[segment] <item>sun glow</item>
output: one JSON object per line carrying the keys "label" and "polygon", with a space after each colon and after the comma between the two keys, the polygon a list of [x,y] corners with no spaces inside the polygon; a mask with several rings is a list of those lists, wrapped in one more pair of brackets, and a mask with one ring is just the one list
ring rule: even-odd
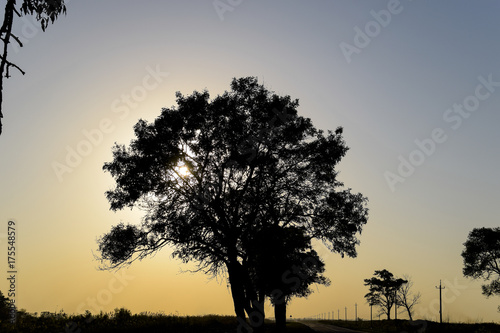
{"label": "sun glow", "polygon": [[188,167],[184,165],[184,166],[179,167],[178,172],[178,173],[181,177],[185,177],[186,176],[189,174],[189,169]]}

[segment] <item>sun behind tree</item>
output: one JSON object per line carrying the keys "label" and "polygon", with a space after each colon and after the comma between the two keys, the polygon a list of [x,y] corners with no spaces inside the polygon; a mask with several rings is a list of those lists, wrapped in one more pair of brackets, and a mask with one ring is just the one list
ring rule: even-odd
{"label": "sun behind tree", "polygon": [[[167,245],[174,247],[173,256],[185,261],[196,261],[200,271],[210,274],[227,276],[231,290],[235,312],[241,325],[248,325],[245,320],[247,314],[251,320],[250,327],[259,328],[265,317],[263,303],[266,297],[277,299],[308,295],[310,283],[328,283],[321,275],[324,265],[310,246],[312,238],[320,240],[334,253],[356,257],[357,235],[367,221],[366,197],[353,193],[338,180],[335,168],[348,149],[343,140],[341,127],[326,133],[314,127],[310,119],[297,115],[298,100],[274,94],[258,83],[256,78],[247,77],[232,80],[231,90],[211,100],[207,91],[186,96],[177,93],[177,107],[163,109],[160,116],[151,123],[141,120],[134,126],[136,139],[127,147],[117,144],[113,149],[113,160],[102,167],[114,177],[117,187],[105,193],[113,211],[135,206],[146,210],[141,226],[118,224],[98,241],[104,269],[112,269],[146,257]],[[270,253],[284,265],[271,273],[259,267],[268,265],[261,253]],[[295,233],[294,243],[278,245]],[[260,236],[270,231],[276,237],[265,240]],[[286,313],[286,308],[281,307],[280,318]],[[287,281],[278,281],[287,273]]]}
{"label": "sun behind tree", "polygon": [[185,177],[185,176],[189,175],[189,168],[187,166],[183,165],[178,168],[178,172],[181,177]]}

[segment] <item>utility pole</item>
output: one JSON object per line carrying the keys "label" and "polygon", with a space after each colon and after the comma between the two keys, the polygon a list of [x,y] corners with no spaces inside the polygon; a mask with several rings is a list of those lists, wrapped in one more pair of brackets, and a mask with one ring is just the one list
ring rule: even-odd
{"label": "utility pole", "polygon": [[394,297],[395,313],[395,319],[397,322],[397,290],[396,288]]}
{"label": "utility pole", "polygon": [[373,304],[370,303],[370,326],[371,328],[373,323],[372,310]]}
{"label": "utility pole", "polygon": [[345,307],[345,321],[347,321],[347,307]]}
{"label": "utility pole", "polygon": [[355,320],[357,323],[358,318],[357,320],[358,317],[357,316],[357,303],[355,303]]}
{"label": "utility pole", "polygon": [[339,315],[340,311],[339,313],[340,310],[338,308],[338,320],[340,320],[340,313]]}
{"label": "utility pole", "polygon": [[439,287],[436,286],[437,289],[439,289],[440,306],[439,315],[440,313],[440,324],[442,324],[442,289],[445,289],[445,287],[442,287],[441,284],[441,279],[440,282]]}

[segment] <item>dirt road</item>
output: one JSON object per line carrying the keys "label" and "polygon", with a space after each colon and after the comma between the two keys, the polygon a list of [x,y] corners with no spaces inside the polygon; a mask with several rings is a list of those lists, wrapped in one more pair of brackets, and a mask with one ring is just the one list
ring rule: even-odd
{"label": "dirt road", "polygon": [[308,322],[300,322],[303,324],[308,326],[317,332],[322,333],[364,333],[364,332],[352,330],[351,329],[343,328],[326,324],[321,324],[321,323],[306,321]]}

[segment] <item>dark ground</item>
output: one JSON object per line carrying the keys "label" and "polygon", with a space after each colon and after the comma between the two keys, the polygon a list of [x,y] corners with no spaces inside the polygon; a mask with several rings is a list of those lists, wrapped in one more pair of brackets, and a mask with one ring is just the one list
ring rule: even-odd
{"label": "dark ground", "polygon": [[[184,333],[242,333],[247,331],[238,328],[238,322],[234,316],[218,316],[214,315],[202,316],[179,316],[160,314],[137,314],[133,315],[124,308],[114,313],[102,313],[95,315],[90,314],[73,316],[62,313],[40,317],[27,314],[19,316],[16,324],[12,325],[8,322],[0,322],[0,333],[137,333],[163,333],[167,332]],[[424,321],[410,322],[406,320],[390,321],[357,321],[323,321],[304,320],[300,321],[292,321],[287,324],[287,333],[344,333],[348,332],[395,333],[500,333],[500,325],[492,323],[464,324],[446,323],[442,325],[436,322]],[[262,333],[274,333],[274,323],[267,320]]]}
{"label": "dark ground", "polygon": [[[315,324],[320,323],[323,328],[328,325],[332,326],[343,327],[363,332],[376,333],[500,333],[500,325],[493,323],[480,323],[476,324],[454,323],[443,323],[442,325],[436,322],[428,321],[418,321],[410,322],[406,320],[376,321],[371,322],[369,321],[360,321],[356,322],[352,321],[336,321],[323,320],[319,321],[300,321],[306,324],[310,323]],[[320,332],[343,332],[338,330],[334,330],[330,331],[326,330],[317,330]]]}

